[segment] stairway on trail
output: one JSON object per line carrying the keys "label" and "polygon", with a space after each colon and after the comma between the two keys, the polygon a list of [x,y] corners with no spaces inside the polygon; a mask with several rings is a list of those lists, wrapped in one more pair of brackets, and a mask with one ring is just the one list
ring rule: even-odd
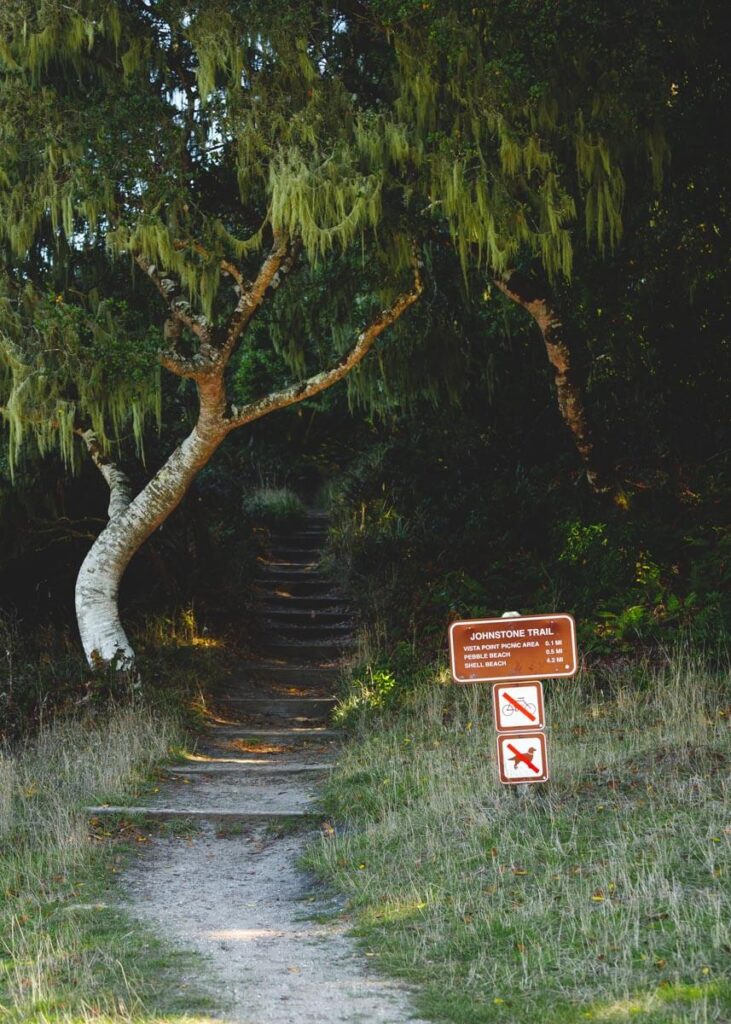
{"label": "stairway on trail", "polygon": [[154,800],[146,806],[88,808],[94,816],[125,813],[156,820],[182,819],[238,822],[316,816],[317,784],[334,759],[340,734],[327,725],[336,700],[333,694],[343,657],[352,647],[352,627],[348,605],[334,583],[323,575],[319,565],[320,551],[328,531],[325,513],[310,512],[301,528],[273,533],[268,557],[260,559],[256,587],[259,623],[257,655],[242,663],[235,682],[206,695],[212,721],[182,764],[167,766],[167,779]]}
{"label": "stairway on trail", "polygon": [[205,954],[209,988],[227,1024],[398,1024],[414,1020],[405,986],[379,976],[348,936],[338,902],[327,901],[298,865],[309,841],[318,834],[318,787],[338,752],[338,733],[328,726],[341,660],[352,640],[348,607],[336,585],[322,574],[318,556],[328,529],[325,516],[311,512],[301,528],[273,535],[269,557],[262,560],[256,584],[259,598],[259,650],[241,665],[235,682],[208,695],[213,720],[183,763],[170,766],[158,796],[145,808],[106,808],[126,814],[136,811],[151,819],[179,818],[199,824],[193,836],[157,835],[126,870],[122,880],[132,911],[153,926],[159,935]]}

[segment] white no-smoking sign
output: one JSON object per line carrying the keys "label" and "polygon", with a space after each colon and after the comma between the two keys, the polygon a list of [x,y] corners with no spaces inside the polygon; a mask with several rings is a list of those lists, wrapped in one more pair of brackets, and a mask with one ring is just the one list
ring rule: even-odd
{"label": "white no-smoking sign", "polygon": [[540,681],[504,684],[493,684],[493,705],[496,729],[500,732],[524,732],[528,730],[542,730],[545,725],[543,687]]}

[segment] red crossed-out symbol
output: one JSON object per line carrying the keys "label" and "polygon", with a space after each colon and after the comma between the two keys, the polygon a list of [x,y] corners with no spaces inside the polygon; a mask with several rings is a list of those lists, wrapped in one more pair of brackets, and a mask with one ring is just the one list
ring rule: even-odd
{"label": "red crossed-out symbol", "polygon": [[514,708],[521,712],[532,721],[537,721],[536,716],[520,703],[513,698],[509,693],[505,692],[503,694],[503,699],[510,703]]}
{"label": "red crossed-out symbol", "polygon": [[540,774],[540,769],[532,762],[532,753],[529,755],[521,752],[515,748],[510,742],[506,743],[507,748],[514,756],[514,762],[517,769],[517,761],[525,763],[531,770],[537,774]]}

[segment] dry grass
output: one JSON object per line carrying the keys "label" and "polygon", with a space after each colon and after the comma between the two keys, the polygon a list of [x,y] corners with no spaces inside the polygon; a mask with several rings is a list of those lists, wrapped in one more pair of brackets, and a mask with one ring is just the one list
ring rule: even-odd
{"label": "dry grass", "polygon": [[132,796],[143,784],[151,768],[181,739],[176,720],[141,707],[119,707],[97,717],[52,723],[24,747],[0,755],[0,1019],[5,1024],[83,1024],[102,1021],[125,1023],[177,1019],[178,1013],[163,1017],[145,1008],[156,1003],[151,997],[160,979],[176,962],[172,955],[110,904],[118,902],[118,894],[108,892],[121,863],[121,850],[113,844],[102,843],[90,832],[84,805]]}
{"label": "dry grass", "polygon": [[313,851],[312,862],[352,898],[364,940],[387,968],[423,984],[422,1012],[463,1024],[634,1020],[654,1024],[724,1021],[731,1019],[729,869],[731,837],[729,703],[728,681],[686,655],[669,659],[663,667],[619,671],[599,688],[591,677],[547,684],[551,781],[520,796],[497,782],[489,687],[453,688],[444,672],[415,694],[410,708],[394,720],[371,722],[347,751],[329,786],[329,808],[346,829]]}

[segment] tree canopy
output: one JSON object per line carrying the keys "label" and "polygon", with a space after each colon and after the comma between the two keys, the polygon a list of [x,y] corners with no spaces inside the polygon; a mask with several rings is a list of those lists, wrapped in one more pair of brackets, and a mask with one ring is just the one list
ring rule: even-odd
{"label": "tree canopy", "polygon": [[[581,230],[601,251],[621,238],[627,175],[651,175],[659,185],[667,155],[666,126],[679,86],[673,76],[680,52],[696,44],[680,5],[657,2],[632,11],[506,0],[490,5],[391,3],[124,2],[111,0],[12,0],[0,13],[0,236],[6,253],[3,292],[4,367],[12,393],[4,408],[13,430],[14,458],[22,437],[32,434],[44,451],[55,436],[67,457],[72,450],[69,429],[76,411],[91,418],[99,436],[118,433],[120,411],[131,408],[138,440],[146,417],[158,415],[159,397],[150,330],[119,310],[132,283],[130,257],[176,280],[178,306],[193,320],[219,318],[234,300],[226,262],[250,264],[272,231],[299,239],[312,265],[354,245],[384,262],[377,292],[394,294],[394,279],[409,264],[411,240],[427,245],[448,235],[466,272],[474,265],[498,275],[534,261],[554,280],[570,279]],[[77,357],[57,366],[42,340],[70,330],[87,339],[109,333],[111,346],[124,346],[146,379],[131,398],[129,376],[106,368],[103,388],[94,388],[95,345],[76,341]],[[36,347],[22,355],[27,337],[36,337]]]}

